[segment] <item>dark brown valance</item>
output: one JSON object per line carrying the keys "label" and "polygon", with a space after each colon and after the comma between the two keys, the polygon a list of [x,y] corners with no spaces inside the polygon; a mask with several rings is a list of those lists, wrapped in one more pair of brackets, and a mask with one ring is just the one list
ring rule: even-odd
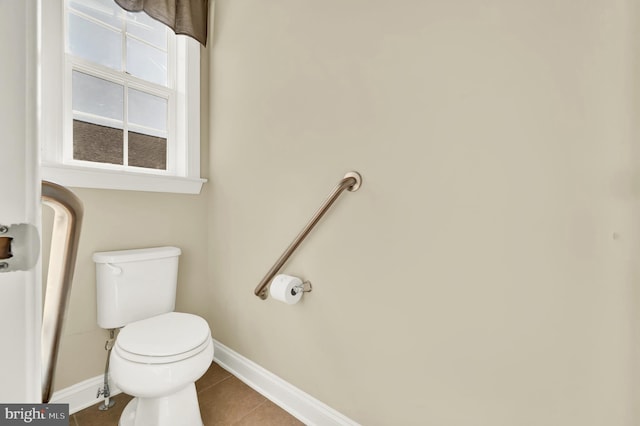
{"label": "dark brown valance", "polygon": [[187,35],[199,41],[202,45],[206,45],[207,35],[208,4],[209,0],[114,0],[118,5],[127,11],[134,12],[144,11],[151,17],[163,23],[172,29],[177,34],[182,34]]}

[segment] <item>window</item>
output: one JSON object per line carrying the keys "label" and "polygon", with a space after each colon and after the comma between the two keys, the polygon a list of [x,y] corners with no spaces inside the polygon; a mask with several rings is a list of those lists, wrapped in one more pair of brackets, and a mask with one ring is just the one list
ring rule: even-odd
{"label": "window", "polygon": [[42,2],[41,18],[42,24],[42,81],[41,88],[43,124],[42,141],[42,177],[67,186],[193,193],[199,193],[204,180],[199,178],[199,43],[187,37],[175,35],[171,30],[143,13],[132,13],[121,10],[113,0],[55,0]]}

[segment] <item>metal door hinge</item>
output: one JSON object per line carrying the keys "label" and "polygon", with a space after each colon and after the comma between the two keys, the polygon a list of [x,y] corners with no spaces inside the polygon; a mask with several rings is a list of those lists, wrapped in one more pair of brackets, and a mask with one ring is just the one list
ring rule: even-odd
{"label": "metal door hinge", "polygon": [[39,256],[40,248],[40,240],[38,230],[34,225],[21,223],[21,224],[4,225],[0,223],[0,273],[18,271],[24,271],[32,269],[36,264]]}

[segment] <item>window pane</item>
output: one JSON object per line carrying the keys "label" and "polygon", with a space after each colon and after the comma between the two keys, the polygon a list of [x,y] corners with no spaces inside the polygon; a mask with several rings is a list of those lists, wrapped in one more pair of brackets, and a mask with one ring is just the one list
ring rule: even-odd
{"label": "window pane", "polygon": [[142,79],[165,86],[167,86],[167,53],[163,52],[158,49],[130,38],[127,38],[127,71],[131,74]]}
{"label": "window pane", "polygon": [[130,12],[126,14],[127,26],[127,32],[165,51],[167,50],[167,27],[162,23],[151,18],[145,12],[131,13]]}
{"label": "window pane", "polygon": [[166,170],[166,139],[133,132],[128,132],[128,162],[130,166],[135,166],[156,169]]}
{"label": "window pane", "polygon": [[124,91],[123,86],[118,84],[77,71],[73,71],[72,76],[72,108],[74,111],[120,121],[121,123],[123,119]]}
{"label": "window pane", "polygon": [[167,111],[168,105],[166,99],[133,89],[129,89],[128,96],[128,120],[130,123],[158,130],[163,132],[167,130]]}
{"label": "window pane", "polygon": [[89,21],[73,13],[69,13],[69,50],[72,54],[113,69],[118,71],[122,71],[122,33],[111,30],[95,23]]}
{"label": "window pane", "polygon": [[123,130],[94,124],[77,120],[73,120],[73,158],[79,160],[123,165]]}
{"label": "window pane", "polygon": [[73,9],[88,15],[100,21],[119,29],[122,28],[122,24],[124,15],[124,10],[117,5],[113,0],[69,0],[69,6]]}

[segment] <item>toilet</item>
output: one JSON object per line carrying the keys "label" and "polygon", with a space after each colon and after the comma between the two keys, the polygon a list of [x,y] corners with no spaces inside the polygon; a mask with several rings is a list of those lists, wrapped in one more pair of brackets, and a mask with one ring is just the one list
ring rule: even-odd
{"label": "toilet", "polygon": [[182,251],[175,247],[156,247],[140,249],[102,252],[94,253],[93,259],[96,264],[97,306],[98,325],[102,328],[109,329],[121,328],[111,353],[109,366],[112,380],[119,389],[134,397],[125,408],[120,418],[119,425],[152,426],[203,426],[194,382],[208,370],[213,358],[213,346],[209,326],[204,319],[193,314],[174,312],[177,281],[178,259]]}

